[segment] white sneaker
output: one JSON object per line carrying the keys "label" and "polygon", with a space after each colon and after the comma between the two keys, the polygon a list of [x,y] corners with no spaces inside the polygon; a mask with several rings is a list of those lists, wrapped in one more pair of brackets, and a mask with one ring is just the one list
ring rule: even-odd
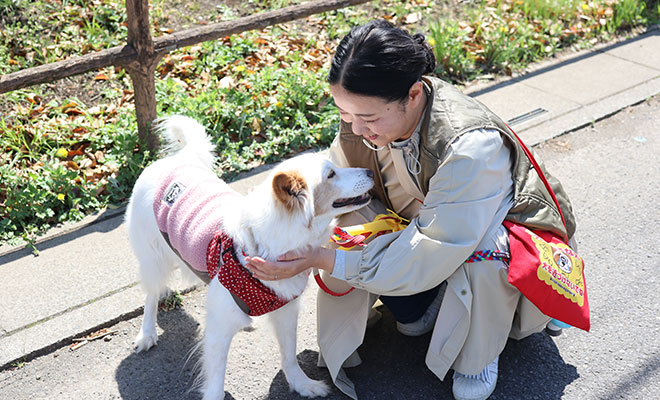
{"label": "white sneaker", "polygon": [[485,400],[492,394],[495,388],[498,374],[498,356],[490,363],[489,363],[481,373],[474,375],[467,375],[455,372],[453,376],[453,395],[456,400]]}
{"label": "white sneaker", "polygon": [[569,328],[572,326],[556,319],[552,319],[547,325],[545,331],[551,336],[558,336],[562,334],[563,329]]}
{"label": "white sneaker", "polygon": [[553,321],[550,321],[546,326],[545,330],[547,334],[554,337],[559,336],[562,334],[563,330],[561,327],[553,323]]}
{"label": "white sneaker", "polygon": [[442,301],[446,287],[446,283],[443,283],[440,287],[438,293],[421,318],[416,321],[409,323],[401,323],[397,321],[397,330],[404,335],[409,336],[420,336],[429,332],[434,328]]}

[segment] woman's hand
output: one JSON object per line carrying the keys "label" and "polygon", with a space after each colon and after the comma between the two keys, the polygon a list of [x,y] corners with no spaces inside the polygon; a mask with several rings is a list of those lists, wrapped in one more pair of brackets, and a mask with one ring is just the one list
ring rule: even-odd
{"label": "woman's hand", "polygon": [[316,268],[325,270],[330,273],[334,269],[335,254],[335,250],[318,247],[301,253],[297,252],[289,252],[279,257],[277,261],[267,261],[260,257],[246,257],[246,263],[245,267],[252,272],[253,276],[261,280],[276,280],[289,278],[298,274],[310,268]]}

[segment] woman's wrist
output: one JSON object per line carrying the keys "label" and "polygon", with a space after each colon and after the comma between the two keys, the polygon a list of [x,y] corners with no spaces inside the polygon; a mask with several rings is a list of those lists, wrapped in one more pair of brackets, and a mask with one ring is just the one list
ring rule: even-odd
{"label": "woman's wrist", "polygon": [[334,268],[335,258],[335,250],[327,248],[319,248],[318,260],[318,264],[317,268],[324,270],[328,273],[332,273]]}

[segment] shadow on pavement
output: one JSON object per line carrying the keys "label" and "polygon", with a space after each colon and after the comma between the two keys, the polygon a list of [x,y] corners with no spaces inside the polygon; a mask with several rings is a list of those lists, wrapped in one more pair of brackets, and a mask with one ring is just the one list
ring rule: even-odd
{"label": "shadow on pavement", "polygon": [[[194,368],[197,359],[196,355],[189,356],[192,348],[197,342],[199,335],[199,323],[183,309],[176,309],[168,312],[158,312],[158,325],[164,330],[159,334],[158,345],[145,352],[138,353],[134,352],[121,362],[116,371],[115,376],[121,398],[127,400],[162,399],[201,399],[197,392],[190,390],[193,386],[195,373]],[[141,324],[141,317],[136,320]],[[225,399],[233,399],[229,395]]]}
{"label": "shadow on pavement", "polygon": [[619,381],[614,389],[610,390],[602,399],[607,400],[621,399],[631,397],[635,393],[639,393],[639,388],[647,385],[649,380],[651,380],[657,373],[660,368],[660,356],[653,356],[642,365],[637,368],[639,372],[628,377],[627,379]]}
{"label": "shadow on pavement", "polygon": [[[199,359],[200,352],[190,353],[201,337],[199,322],[183,309],[177,309],[167,312],[158,312],[158,324],[162,331],[159,335],[158,344],[148,351],[140,353],[132,353],[119,364],[115,376],[121,398],[125,400],[177,400],[181,399],[198,400],[203,397],[195,388],[195,379],[199,373],[199,369],[196,365]],[[272,399],[306,399],[290,391],[284,373],[280,370],[271,381],[268,395],[258,389],[251,389],[250,379],[262,379],[260,360],[252,348],[234,357],[243,370],[237,370],[236,365],[228,364],[225,386],[225,400],[235,400],[263,398]],[[297,355],[301,368],[312,379],[323,380],[330,385],[330,378],[327,370],[317,368],[318,351],[305,350]],[[241,346],[250,345],[245,343],[247,336],[254,338],[261,334],[253,329],[247,329],[241,340],[235,337],[232,343],[232,352],[240,352]],[[266,350],[279,360],[279,351],[277,346]],[[333,389],[338,398],[345,399],[338,390]],[[139,324],[142,318],[137,318]]]}
{"label": "shadow on pavement", "polygon": [[[453,399],[451,389],[453,371],[449,372],[442,382],[425,366],[425,357],[431,334],[415,337],[406,337],[397,332],[391,313],[381,305],[382,320],[368,330],[364,342],[359,351],[363,363],[358,367],[346,369],[346,373],[355,384],[360,400],[385,399]],[[146,353],[132,354],[122,361],[116,372],[116,379],[122,399],[201,399],[200,395],[191,389],[194,385],[196,354],[183,366],[200,335],[198,322],[184,310],[176,310],[159,314],[159,326],[164,330],[159,336],[159,344]],[[561,399],[565,388],[578,377],[576,367],[564,362],[552,338],[540,332],[520,341],[510,340],[500,357],[498,385],[491,399],[541,399],[546,400]],[[225,399],[244,399],[244,395],[273,400],[304,398],[290,391],[283,372],[279,370],[270,383],[267,394],[254,392],[244,388],[250,385],[249,380],[259,378],[259,365],[249,362],[254,356],[246,355],[241,361],[254,375],[241,375],[241,371],[233,371],[232,379],[245,380],[241,389],[227,390]],[[332,385],[327,368],[317,368],[318,352],[307,349],[298,354],[298,360],[304,372],[313,379],[320,379],[332,386],[330,394],[324,400],[349,399]],[[278,352],[276,347],[268,351]]]}
{"label": "shadow on pavement", "polygon": [[492,399],[541,399],[546,400],[561,399],[566,387],[579,377],[576,367],[565,363],[561,356],[557,347],[552,338],[544,333],[537,333],[519,341],[510,339],[500,357],[498,383]]}
{"label": "shadow on pavement", "polygon": [[[420,337],[406,337],[397,332],[390,312],[382,306],[378,309],[384,314],[382,320],[369,330],[359,351],[363,364],[345,371],[355,384],[360,400],[381,399],[453,399],[451,388],[453,371],[449,372],[442,382],[425,366],[425,357],[431,334],[427,334]],[[578,378],[576,367],[564,362],[552,338],[542,332],[520,341],[510,340],[500,357],[498,385],[490,400],[503,399],[541,399],[545,400],[560,399],[566,386]]]}

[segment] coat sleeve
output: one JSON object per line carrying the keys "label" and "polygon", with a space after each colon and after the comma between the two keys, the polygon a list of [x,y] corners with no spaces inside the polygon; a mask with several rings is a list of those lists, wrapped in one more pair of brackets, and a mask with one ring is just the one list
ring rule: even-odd
{"label": "coat sleeve", "polygon": [[407,229],[377,237],[361,251],[350,251],[338,258],[345,264],[333,272],[332,276],[346,281],[353,286],[378,294],[407,295],[430,289],[447,279],[470,256],[487,232],[498,228],[511,205],[513,188],[510,152],[497,130],[475,130],[460,136],[450,147],[445,158],[430,181],[430,187],[418,216],[412,219]]}

